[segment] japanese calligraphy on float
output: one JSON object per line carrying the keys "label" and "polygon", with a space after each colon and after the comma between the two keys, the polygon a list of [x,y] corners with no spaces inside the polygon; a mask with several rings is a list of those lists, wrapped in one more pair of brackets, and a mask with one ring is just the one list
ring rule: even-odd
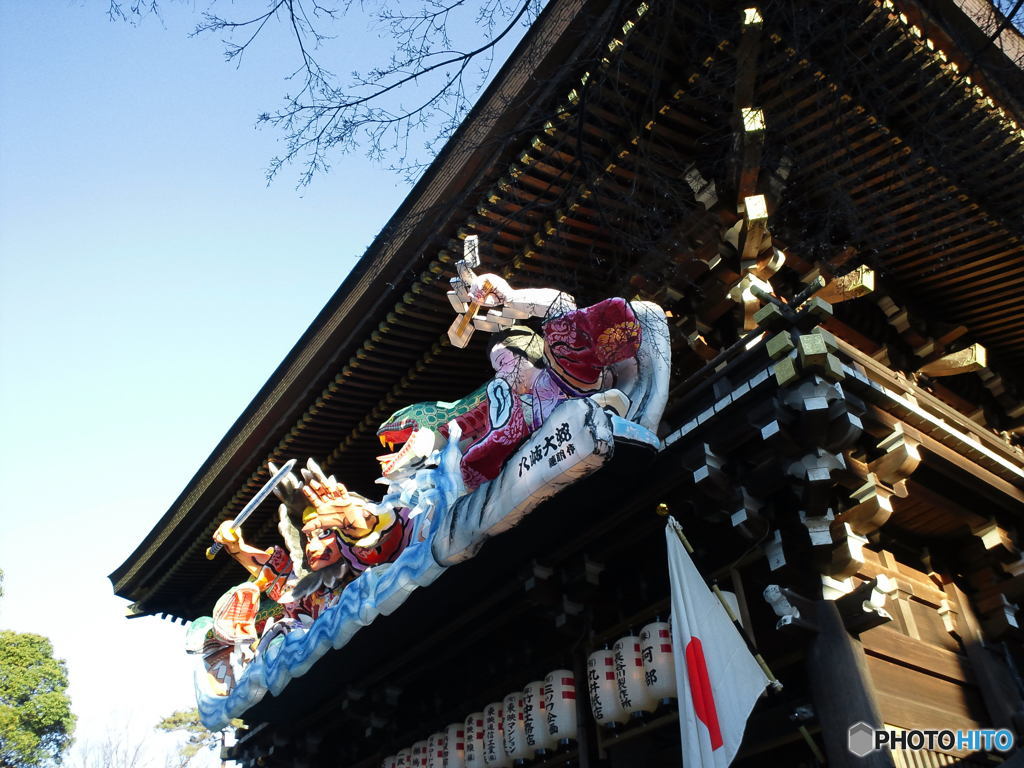
{"label": "japanese calligraphy on float", "polygon": [[[514,527],[524,516],[565,487],[596,471],[612,457],[617,441],[662,447],[655,433],[667,399],[670,352],[665,315],[657,305],[614,298],[578,308],[573,297],[556,289],[515,289],[497,274],[477,274],[476,237],[469,237],[448,297],[457,315],[448,333],[452,344],[463,349],[476,331],[490,334],[489,356],[494,376],[459,399],[406,405],[381,424],[377,436],[393,451],[379,458],[385,494],[376,501],[353,492],[310,460],[297,472],[271,465],[272,479],[260,493],[278,497],[281,544],[265,550],[248,544],[243,533],[244,514],[218,526],[210,556],[222,547],[249,575],[249,579],[219,598],[211,616],[192,622],[186,647],[199,661],[194,681],[203,724],[215,731],[262,699],[268,691],[277,694],[331,648],[342,648],[359,629],[398,608],[415,588],[429,586],[445,569],[474,556],[487,539]],[[467,731],[466,764],[473,761],[474,737]]]}

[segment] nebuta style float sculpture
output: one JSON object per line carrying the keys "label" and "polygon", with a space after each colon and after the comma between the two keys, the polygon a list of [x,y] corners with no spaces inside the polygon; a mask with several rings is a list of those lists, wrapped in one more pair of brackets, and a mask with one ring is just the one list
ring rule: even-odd
{"label": "nebuta style float sculpture", "polygon": [[[230,590],[217,602],[203,647],[212,687],[227,690],[238,671],[274,638],[297,627],[309,626],[324,610],[336,602],[344,586],[368,568],[393,561],[408,542],[411,529],[407,517],[391,509],[379,509],[371,502],[331,477],[327,477],[311,458],[302,472],[302,482],[289,472],[274,490],[280,500],[278,529],[286,545],[260,549],[246,542],[236,520],[223,521],[212,538],[252,576],[249,581]],[[301,530],[292,522],[301,517]],[[272,475],[278,470],[271,464]]]}
{"label": "nebuta style float sculpture", "polygon": [[[629,302],[621,298],[607,299],[589,307],[577,308],[573,296],[551,288],[515,290],[497,274],[474,274],[479,263],[476,236],[466,238],[466,255],[447,295],[458,316],[448,332],[454,346],[466,347],[475,329],[493,333],[488,355],[496,375],[490,382],[458,401],[415,404],[396,411],[377,431],[382,445],[403,445],[399,452],[380,457],[384,475],[439,448],[448,437],[447,426],[441,419],[457,421],[461,428],[463,478],[469,491],[497,476],[509,455],[544,423],[557,405],[568,399],[590,397],[603,406],[656,432],[667,395],[667,377],[670,359],[666,321],[661,308],[651,302]],[[523,321],[539,318],[539,330],[535,330]]]}
{"label": "nebuta style float sculpture", "polygon": [[215,729],[255,704],[268,690],[279,692],[293,677],[303,674],[327,649],[341,647],[362,627],[397,608],[414,589],[431,584],[444,569],[473,556],[488,538],[512,527],[543,501],[604,465],[622,440],[660,449],[656,432],[667,397],[670,357],[666,317],[657,305],[614,297],[580,309],[572,296],[552,288],[515,289],[496,274],[477,275],[476,238],[467,238],[467,251],[447,296],[458,315],[448,335],[456,346],[465,347],[475,330],[492,333],[488,353],[495,375],[460,400],[417,403],[398,410],[377,429],[382,443],[399,449],[380,458],[384,496],[376,502],[352,492],[309,460],[299,478],[289,472],[274,490],[281,501],[279,530],[285,545],[262,549],[248,544],[233,520],[221,524],[213,538],[250,573],[250,580],[222,596],[211,618],[193,623],[188,646],[206,662],[195,680],[200,713],[206,726]]}

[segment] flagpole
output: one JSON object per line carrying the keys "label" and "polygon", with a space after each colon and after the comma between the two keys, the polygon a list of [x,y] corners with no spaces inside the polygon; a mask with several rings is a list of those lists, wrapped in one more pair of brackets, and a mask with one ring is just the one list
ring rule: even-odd
{"label": "flagpole", "polygon": [[[781,692],[782,684],[770,669],[739,620],[734,614],[730,605],[715,582],[711,582],[709,586],[749,649],[756,662],[767,678],[772,689]],[[659,503],[657,507],[657,513],[661,516],[668,518],[673,523],[672,528],[686,551],[692,557],[695,553],[694,549],[683,532],[681,525],[672,514],[667,504]],[[825,764],[825,757],[805,726],[801,724],[796,728],[819,763]],[[708,582],[701,572],[702,579]]]}

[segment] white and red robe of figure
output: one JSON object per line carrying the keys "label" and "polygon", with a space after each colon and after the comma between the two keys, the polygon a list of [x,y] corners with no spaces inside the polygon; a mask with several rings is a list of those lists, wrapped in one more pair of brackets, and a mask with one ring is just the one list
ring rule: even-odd
{"label": "white and red robe of figure", "polygon": [[568,399],[588,396],[603,389],[605,369],[611,365],[636,355],[641,343],[642,333],[638,319],[627,301],[621,298],[610,298],[591,306],[570,311],[545,320],[541,327],[546,365],[536,378],[527,397],[531,407],[527,417],[519,397],[513,397],[510,418],[501,427],[493,428],[466,451],[462,461],[462,469],[465,483],[470,490],[497,476],[507,460],[527,437],[542,425],[557,405]]}

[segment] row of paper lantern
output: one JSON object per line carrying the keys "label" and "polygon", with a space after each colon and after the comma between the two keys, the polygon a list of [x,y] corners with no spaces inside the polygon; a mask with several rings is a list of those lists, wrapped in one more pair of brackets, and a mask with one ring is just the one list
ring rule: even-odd
{"label": "row of paper lantern", "polygon": [[489,704],[482,711],[469,714],[463,723],[452,723],[447,728],[384,759],[380,768],[512,768],[515,761],[532,759],[535,755],[558,749],[576,738],[576,690],[574,673],[560,668],[548,674],[543,681],[530,682],[523,690],[508,694],[502,701]]}
{"label": "row of paper lantern", "polygon": [[[483,711],[470,714],[463,723],[452,723],[447,728],[384,759],[380,768],[512,768],[515,762],[529,760],[559,749],[577,737],[575,676],[571,671],[562,669],[549,673],[543,681],[531,682],[524,688],[486,706]],[[612,727],[656,710],[663,702],[677,696],[670,627],[667,622],[654,622],[643,627],[639,636],[629,635],[619,639],[612,648],[596,651],[588,656],[587,685],[593,717],[601,726]]]}
{"label": "row of paper lantern", "polygon": [[611,649],[598,650],[590,654],[587,665],[587,682],[592,714],[598,724],[605,727],[615,727],[654,711],[668,700],[677,696],[670,623],[657,621],[644,626],[638,636],[628,635],[617,640]]}

